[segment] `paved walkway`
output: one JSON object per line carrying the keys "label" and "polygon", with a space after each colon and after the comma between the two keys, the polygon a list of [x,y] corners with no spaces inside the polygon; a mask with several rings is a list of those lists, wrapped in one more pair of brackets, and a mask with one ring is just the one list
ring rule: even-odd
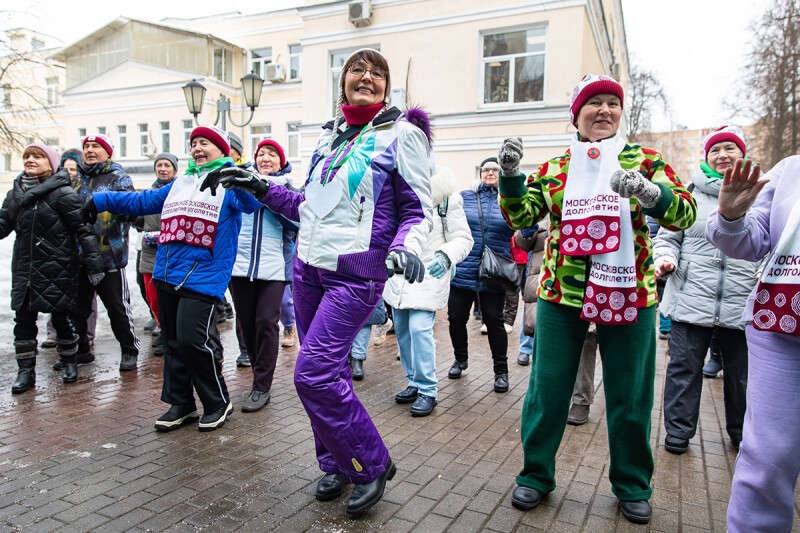
{"label": "paved walkway", "polygon": [[[356,383],[356,392],[373,417],[399,469],[382,500],[361,521],[348,518],[344,513],[345,498],[322,504],[312,496],[319,476],[310,427],[291,380],[297,349],[281,349],[270,405],[260,413],[244,414],[238,411],[250,385],[250,370],[235,368],[236,342],[231,320],[221,326],[226,352],[224,372],[237,409],[233,418],[219,431],[200,434],[193,425],[167,434],[154,432],[153,421],[167,409],[159,400],[162,360],[151,355],[150,334],[141,333],[144,346],[137,373],[118,373],[118,349],[101,317],[94,364],[83,367],[77,384],[64,386],[50,366],[57,358],[54,350],[43,350],[38,362],[36,390],[12,396],[9,391],[15,372],[11,350],[5,348],[0,363],[0,531],[269,531],[501,531],[665,531],[725,531],[725,516],[735,452],[724,436],[721,379],[705,380],[699,430],[687,454],[678,457],[665,452],[660,408],[666,344],[660,341],[652,438],[656,459],[652,524],[637,527],[622,519],[608,481],[608,452],[601,370],[597,372],[598,393],[587,425],[567,428],[557,461],[557,489],[536,509],[525,514],[510,507],[510,496],[522,459],[518,425],[529,369],[511,363],[510,392],[494,394],[487,339],[479,334],[477,322],[470,320],[471,361],[460,381],[445,377],[452,358],[445,314],[438,314],[436,326],[441,401],[430,418],[411,418],[407,407],[395,404],[392,396],[405,387],[393,336],[383,346],[370,348],[364,381]],[[146,320],[143,304],[137,304],[137,323],[140,328]],[[509,335],[513,362],[518,332]]]}

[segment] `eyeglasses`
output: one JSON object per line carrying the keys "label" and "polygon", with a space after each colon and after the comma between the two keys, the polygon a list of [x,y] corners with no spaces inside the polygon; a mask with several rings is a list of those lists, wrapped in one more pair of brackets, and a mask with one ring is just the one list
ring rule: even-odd
{"label": "eyeglasses", "polygon": [[487,173],[492,172],[499,173],[500,169],[501,168],[493,167],[488,167],[490,168],[485,168],[481,169],[482,174],[483,173]]}
{"label": "eyeglasses", "polygon": [[349,68],[349,72],[359,77],[363,77],[368,70],[374,79],[380,80],[384,80],[386,77],[386,73],[382,70],[376,68],[370,69],[367,68],[362,65],[353,65]]}

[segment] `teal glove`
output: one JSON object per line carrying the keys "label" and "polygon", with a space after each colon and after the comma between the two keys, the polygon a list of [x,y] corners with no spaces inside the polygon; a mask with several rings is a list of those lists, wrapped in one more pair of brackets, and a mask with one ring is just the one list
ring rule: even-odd
{"label": "teal glove", "polygon": [[448,271],[451,265],[451,261],[444,252],[438,251],[435,254],[431,263],[427,268],[431,276],[437,279],[442,278]]}

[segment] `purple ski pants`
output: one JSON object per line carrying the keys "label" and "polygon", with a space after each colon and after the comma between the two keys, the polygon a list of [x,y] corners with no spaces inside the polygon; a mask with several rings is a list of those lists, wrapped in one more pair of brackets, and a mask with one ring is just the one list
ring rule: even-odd
{"label": "purple ski pants", "polygon": [[372,313],[383,291],[384,282],[366,280],[312,267],[295,258],[293,288],[296,322],[300,343],[294,378],[296,390],[310,419],[315,439],[317,457],[322,472],[338,473],[346,482],[360,484],[371,482],[384,472],[389,456],[388,451],[368,413],[354,393],[347,356],[353,341]]}
{"label": "purple ski pants", "polygon": [[736,461],[727,516],[729,533],[753,532],[770,533],[775,532],[786,533],[792,529],[796,486],[800,465],[800,355],[800,337],[779,333],[757,330],[750,324],[746,330],[749,353],[747,404],[743,428],[743,438]]}

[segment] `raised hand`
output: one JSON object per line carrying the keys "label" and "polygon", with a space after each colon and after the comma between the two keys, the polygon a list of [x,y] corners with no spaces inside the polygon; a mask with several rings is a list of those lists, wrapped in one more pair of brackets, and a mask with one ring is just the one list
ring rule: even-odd
{"label": "raised hand", "polygon": [[204,179],[200,187],[200,192],[202,192],[206,189],[210,189],[212,196],[216,196],[216,190],[219,184],[220,178],[220,169],[216,169],[209,172]]}
{"label": "raised hand", "polygon": [[509,138],[505,139],[498,153],[498,161],[501,168],[501,174],[505,176],[515,176],[519,174],[519,168],[520,162],[523,156],[523,149],[522,140],[519,136],[515,138]]}
{"label": "raised hand", "polygon": [[237,167],[228,167],[221,170],[220,184],[227,190],[231,190],[238,188],[253,195],[257,198],[261,198],[268,191],[270,182],[259,178],[253,173]]}
{"label": "raised hand", "polygon": [[612,190],[624,198],[636,198],[644,208],[651,208],[655,206],[661,195],[661,190],[658,186],[647,179],[639,172],[631,170],[618,170],[610,177],[610,186]]}
{"label": "raised hand", "polygon": [[719,212],[726,220],[735,220],[742,217],[753,204],[759,193],[770,180],[765,178],[760,179],[761,167],[757,163],[754,167],[750,160],[745,161],[738,159],[733,166],[726,169],[719,194]]}

